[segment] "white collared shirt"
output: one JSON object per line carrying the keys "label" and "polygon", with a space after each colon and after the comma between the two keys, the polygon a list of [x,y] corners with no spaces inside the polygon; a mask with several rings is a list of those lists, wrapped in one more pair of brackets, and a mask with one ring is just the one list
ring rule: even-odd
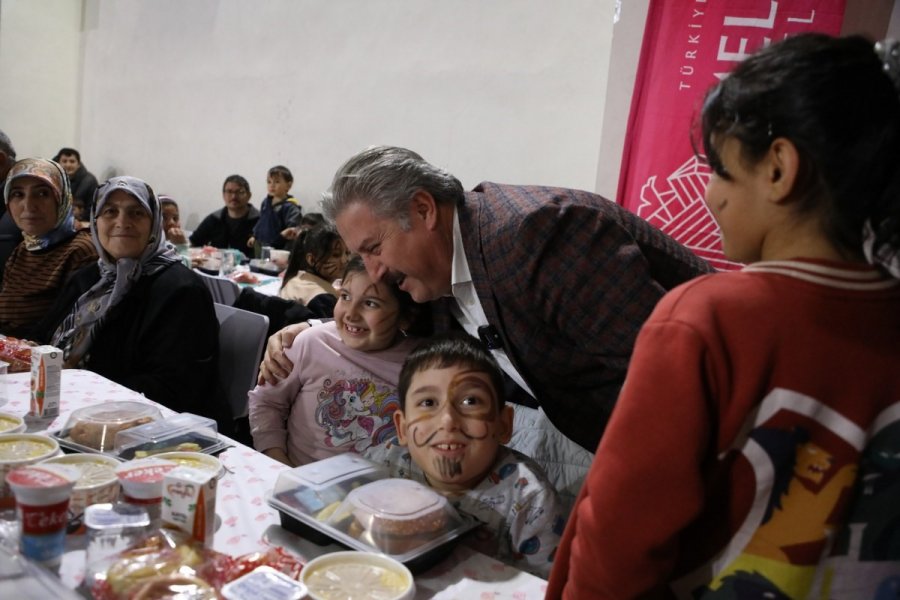
{"label": "white collared shirt", "polygon": [[[467,262],[459,222],[458,213],[454,207],[453,244],[453,251],[451,281],[452,295],[455,301],[451,305],[451,310],[453,315],[466,332],[478,339],[478,327],[490,325],[478,298]],[[513,381],[534,398],[536,396],[513,365],[503,348],[490,350],[500,367]]]}

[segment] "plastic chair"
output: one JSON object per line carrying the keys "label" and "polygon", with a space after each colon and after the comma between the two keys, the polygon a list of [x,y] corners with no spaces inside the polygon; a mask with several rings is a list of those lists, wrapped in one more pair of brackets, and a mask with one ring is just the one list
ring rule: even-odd
{"label": "plastic chair", "polygon": [[219,324],[219,374],[221,387],[224,391],[233,420],[248,416],[248,393],[256,384],[259,365],[266,340],[269,320],[267,316],[247,311],[219,303],[215,303],[215,309]]}
{"label": "plastic chair", "polygon": [[197,269],[193,269],[202,279],[210,291],[214,302],[230,306],[232,306],[240,294],[241,288],[236,282],[226,277],[210,275]]}

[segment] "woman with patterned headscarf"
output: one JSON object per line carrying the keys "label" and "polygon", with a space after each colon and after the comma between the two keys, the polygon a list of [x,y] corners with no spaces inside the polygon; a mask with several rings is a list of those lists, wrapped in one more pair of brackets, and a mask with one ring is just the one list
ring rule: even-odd
{"label": "woman with patterned headscarf", "polygon": [[63,169],[55,162],[39,158],[29,158],[17,161],[9,171],[4,188],[5,200],[9,212],[18,228],[22,231],[24,239],[13,251],[7,262],[0,288],[0,332],[9,336],[31,338],[34,327],[53,304],[61,289],[76,270],[97,260],[97,254],[87,231],[76,231],[72,211],[72,196],[68,179]]}
{"label": "woman with patterned headscarf", "polygon": [[64,350],[65,366],[89,369],[173,409],[217,417],[214,409],[217,381],[218,324],[211,295],[199,276],[183,265],[173,246],[166,241],[158,198],[145,182],[133,177],[113,177],[98,188],[92,210],[90,231],[100,259],[95,264],[78,272],[64,289],[59,300],[44,322],[46,341]]}

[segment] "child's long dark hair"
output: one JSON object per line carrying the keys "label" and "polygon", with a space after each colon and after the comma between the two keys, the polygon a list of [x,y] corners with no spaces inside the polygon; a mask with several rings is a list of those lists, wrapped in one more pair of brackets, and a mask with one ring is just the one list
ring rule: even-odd
{"label": "child's long dark hair", "polygon": [[[294,243],[282,283],[282,288],[301,270],[322,277],[314,265],[319,264],[330,256],[335,242],[342,240],[336,230],[324,224],[300,232]],[[313,264],[308,263],[306,259],[307,254],[311,254],[313,258]]]}
{"label": "child's long dark hair", "polygon": [[798,34],[762,50],[741,63],[707,94],[702,113],[702,146],[712,169],[724,177],[719,151],[725,139],[732,137],[740,141],[744,163],[753,166],[765,155],[775,137],[786,137],[798,148],[801,164],[794,188],[800,211],[821,213],[826,235],[836,246],[851,255],[861,252],[864,228],[873,228],[880,243],[900,247],[900,99],[887,62],[883,63],[870,40],[857,36],[836,38],[821,34]]}

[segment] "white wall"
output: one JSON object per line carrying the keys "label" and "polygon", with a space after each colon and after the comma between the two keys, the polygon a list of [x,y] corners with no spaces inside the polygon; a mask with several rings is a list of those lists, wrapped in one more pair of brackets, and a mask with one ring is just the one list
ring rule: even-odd
{"label": "white wall", "polygon": [[[97,177],[130,173],[180,200],[188,226],[221,204],[221,181],[235,171],[248,178],[257,204],[265,194],[265,170],[281,162],[295,173],[294,193],[310,211],[341,162],[370,143],[406,145],[457,175],[468,188],[485,179],[595,189],[615,0],[268,0],[264,2],[241,0],[0,0],[0,80],[7,82],[14,72],[4,40],[35,12],[58,12],[61,6],[85,6],[80,37],[74,42],[65,35],[75,57],[82,53],[80,99],[69,124],[43,123],[34,103],[49,88],[46,78],[69,78],[80,71],[68,63],[42,65],[47,77],[29,79],[15,97],[7,97],[7,84],[0,92],[6,128],[19,148],[38,148],[51,155],[61,145],[75,145]],[[23,43],[12,49],[18,56],[28,46]]]}
{"label": "white wall", "polygon": [[11,138],[19,157],[35,156],[52,157],[63,146],[78,146],[77,115],[79,110],[81,69],[80,36],[82,4],[81,0],[0,0],[0,106],[0,128]]}

